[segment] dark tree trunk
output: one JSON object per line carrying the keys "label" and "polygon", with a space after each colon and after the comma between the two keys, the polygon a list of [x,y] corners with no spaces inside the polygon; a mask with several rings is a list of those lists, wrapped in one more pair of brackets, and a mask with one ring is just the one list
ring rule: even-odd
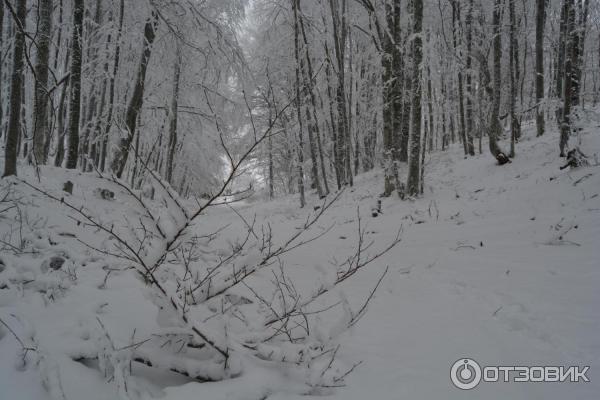
{"label": "dark tree trunk", "polygon": [[502,47],[500,30],[501,18],[501,0],[495,0],[494,5],[492,26],[493,24],[493,76],[492,99],[492,105],[490,126],[488,131],[489,143],[489,148],[492,155],[497,159],[502,154],[497,142],[501,132],[501,126],[499,117],[501,100],[501,67]]}
{"label": "dark tree trunk", "polygon": [[[459,110],[458,123],[458,128],[459,136],[462,142],[465,156],[469,154],[468,143],[466,132],[466,126],[464,104],[463,74],[462,70],[462,66],[459,66],[458,73],[458,106]],[[458,35],[461,17],[460,16],[460,6],[457,0],[453,0],[452,3],[453,31],[453,44],[455,51],[458,51]]]}
{"label": "dark tree trunk", "polygon": [[407,194],[411,196],[417,196],[420,192],[420,163],[421,141],[421,109],[422,89],[421,85],[422,79],[421,65],[422,59],[422,42],[423,0],[413,0],[413,32],[414,38],[412,42],[413,78],[414,89],[412,93],[412,132],[409,141],[409,153],[407,188]]}
{"label": "dark tree trunk", "polygon": [[298,122],[298,145],[297,149],[298,159],[298,188],[300,196],[300,207],[305,207],[304,179],[304,172],[303,168],[304,160],[303,149],[304,145],[303,136],[303,124],[301,106],[302,108],[302,102],[300,86],[301,84],[301,79],[299,47],[299,31],[297,13],[297,4],[296,0],[292,0],[292,4],[294,13],[294,45],[295,67],[295,98]]}
{"label": "dark tree trunk", "polygon": [[[564,80],[563,71],[564,73],[565,58],[567,35],[567,23],[569,11],[568,0],[563,0],[561,9],[559,27],[559,37],[555,73],[555,83],[556,97],[562,97],[563,93]],[[557,121],[560,122],[562,111],[559,110],[557,116]]]}
{"label": "dark tree trunk", "polygon": [[472,83],[472,40],[473,18],[473,0],[469,0],[466,18],[466,38],[467,44],[466,67],[466,125],[465,133],[467,144],[467,151],[469,155],[474,156],[475,154],[473,138],[473,103],[474,93]]}
{"label": "dark tree trunk", "polygon": [[393,9],[390,4],[386,4],[386,10],[387,32],[383,38],[383,51],[381,55],[381,59],[383,71],[382,75],[383,95],[383,152],[384,174],[384,189],[383,196],[390,196],[395,189],[397,172],[394,160],[394,139],[396,120],[394,113],[395,109],[394,87],[396,83],[393,76],[394,68],[394,49],[395,45],[393,41],[394,23]]}
{"label": "dark tree trunk", "polygon": [[111,167],[117,177],[121,178],[126,164],[131,144],[136,131],[138,117],[141,111],[143,104],[145,80],[146,73],[151,54],[151,47],[155,38],[155,32],[158,22],[158,14],[153,12],[151,17],[147,20],[144,29],[144,37],[142,54],[131,99],[127,108],[125,123],[127,132],[127,136],[120,139]]}
{"label": "dark tree trunk", "polygon": [[560,122],[560,139],[559,148],[561,157],[565,157],[565,150],[567,149],[571,128],[571,108],[573,104],[573,61],[576,55],[575,9],[574,6],[574,0],[564,0],[564,11],[566,20],[565,23],[564,37],[561,41],[565,44],[564,53],[564,65],[562,71],[562,87],[563,91],[562,96],[562,106]]}
{"label": "dark tree trunk", "polygon": [[[304,51],[305,55],[305,59],[299,58],[296,63],[299,63],[301,76],[303,83],[303,93],[308,92],[313,108],[316,101],[313,89],[313,73],[308,46],[307,38],[304,29],[304,25],[302,20],[299,0],[292,0],[295,22],[295,30],[299,30],[297,34],[301,33],[303,38]],[[313,114],[309,107],[305,106],[305,111],[309,143],[309,147],[311,158],[311,169],[314,185],[316,187],[319,197],[323,197],[324,193],[319,176],[318,159],[318,152],[316,138],[318,134],[318,122]],[[301,108],[304,102],[296,105]],[[308,69],[304,68],[305,61]]]}
{"label": "dark tree trunk", "polygon": [[[578,106],[581,101],[582,78],[583,76],[584,48],[589,10],[589,0],[577,0],[579,15],[579,19],[575,22],[576,30],[573,34],[574,35],[572,69],[572,100],[573,106]],[[573,7],[573,13],[575,13],[575,8]]]}
{"label": "dark tree trunk", "polygon": [[[3,140],[4,136],[3,111],[3,89],[4,83],[3,68],[4,60],[0,59],[0,140]],[[3,0],[0,0],[0,52],[2,48],[1,44],[4,43],[4,4]]]}
{"label": "dark tree trunk", "polygon": [[[323,182],[324,194],[321,190],[320,181],[316,181],[320,196],[329,194],[329,190],[321,141],[321,135],[319,126],[319,122],[317,118],[317,104],[314,85],[314,72],[309,52],[309,45],[301,12],[300,1],[297,2],[298,12],[300,13],[299,20],[305,51],[305,55],[308,69],[307,71],[307,77],[308,89],[310,96],[310,100],[312,108],[311,112],[314,120],[314,133],[316,136],[316,144],[317,146],[316,151],[318,152],[321,168]],[[315,175],[318,177],[318,170]],[[308,107],[307,109],[307,115],[309,112]]]}
{"label": "dark tree trunk", "polygon": [[25,36],[24,31],[25,27],[26,9],[26,0],[18,0],[16,3],[16,19],[15,23],[20,26],[15,30],[12,76],[11,78],[10,113],[8,124],[7,136],[5,146],[5,163],[3,177],[17,175],[17,170],[16,165],[18,153],[18,144],[21,133],[21,122],[22,86],[23,82],[22,77],[24,65]]}
{"label": "dark tree trunk", "polygon": [[519,131],[520,127],[519,122],[516,116],[515,106],[517,94],[517,83],[516,68],[518,64],[518,59],[516,59],[516,45],[517,47],[515,32],[515,7],[514,0],[508,0],[509,12],[509,76],[510,82],[509,113],[511,132],[511,136],[510,157],[514,157],[515,153],[515,143],[520,135]]}
{"label": "dark tree trunk", "polygon": [[537,5],[536,14],[536,23],[535,66],[536,108],[536,118],[537,136],[543,135],[545,130],[545,122],[543,110],[541,104],[544,98],[544,34],[546,15],[546,10],[547,0],[536,0]]}
{"label": "dark tree trunk", "polygon": [[166,168],[166,180],[173,185],[172,179],[173,173],[173,164],[177,142],[177,130],[178,108],[179,89],[180,85],[181,65],[182,62],[180,45],[177,44],[176,54],[174,66],[173,81],[173,89],[171,102],[171,106],[169,114],[169,133]]}
{"label": "dark tree trunk", "polygon": [[34,158],[37,164],[46,164],[45,143],[50,139],[48,123],[48,86],[49,64],[49,48],[51,36],[52,12],[52,0],[38,0],[38,30],[35,72],[36,73],[35,88],[34,110],[33,115],[33,152]]}
{"label": "dark tree trunk", "polygon": [[339,191],[343,183],[343,169],[339,168],[338,131],[334,113],[335,105],[332,85],[331,80],[332,82],[332,63],[327,44],[325,43],[324,48],[326,56],[326,67],[325,67],[327,83],[327,96],[329,100],[329,115],[331,124],[332,140],[333,148],[334,168],[336,175],[336,182]]}
{"label": "dark tree trunk", "polygon": [[348,169],[349,165],[350,149],[350,138],[346,105],[345,78],[345,55],[347,31],[346,16],[346,0],[342,0],[342,16],[340,20],[340,8],[337,0],[330,0],[330,6],[332,15],[334,47],[337,64],[337,78],[336,99],[338,116],[337,131],[338,153],[336,156],[336,163],[338,168],[342,171],[341,178],[342,184],[348,184],[352,185],[352,172]]}
{"label": "dark tree trunk", "polygon": [[[83,131],[81,135],[81,144],[79,152],[80,160],[80,167],[82,171],[86,171],[92,167],[89,156],[90,150],[90,144],[94,139],[92,135],[94,132],[95,118],[98,114],[98,90],[97,79],[93,79],[88,95],[87,108],[82,120]],[[95,45],[92,41],[96,35],[101,24],[101,0],[96,0],[95,14],[93,23],[87,28],[88,46],[87,59],[86,64],[90,63],[89,70],[92,75],[97,71],[98,58],[98,52]]]}
{"label": "dark tree trunk", "polygon": [[118,72],[120,60],[120,45],[123,25],[124,13],[124,0],[121,0],[119,10],[119,24],[115,41],[115,46],[113,70],[110,79],[109,90],[108,109],[105,124],[101,138],[101,152],[99,169],[103,172],[105,169],[106,158],[107,156],[108,138],[112,122],[112,118],[114,106],[115,88],[116,76]]}
{"label": "dark tree trunk", "polygon": [[66,168],[74,170],[77,166],[78,159],[79,137],[80,107],[81,99],[81,79],[82,57],[82,42],[83,24],[84,4],[84,0],[73,0],[73,32],[71,42],[70,94],[69,105],[69,115],[68,134],[69,140],[67,156]]}
{"label": "dark tree trunk", "polygon": [[[65,82],[60,95],[58,108],[57,135],[56,153],[54,163],[56,167],[62,166],[64,160],[65,150],[65,139],[66,135],[65,124],[65,120],[67,116],[67,104],[66,100],[67,94],[71,91],[68,77],[66,82]],[[67,69],[70,59],[70,52],[68,49],[64,63],[64,69]]]}

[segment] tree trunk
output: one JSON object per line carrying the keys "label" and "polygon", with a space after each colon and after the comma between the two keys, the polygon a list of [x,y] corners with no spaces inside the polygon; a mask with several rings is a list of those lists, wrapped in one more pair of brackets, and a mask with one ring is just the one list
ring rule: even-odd
{"label": "tree trunk", "polygon": [[[58,8],[58,20],[56,38],[52,39],[55,44],[54,54],[52,63],[54,71],[58,70],[60,52],[63,47],[62,39],[63,25],[63,0],[59,0],[57,8]],[[49,137],[45,140],[44,149],[44,157],[47,163],[49,155],[55,126],[55,117],[50,112],[50,118],[51,124],[49,132]],[[62,90],[55,90],[55,94],[49,98],[51,106],[55,104],[54,102],[59,100],[62,95]],[[63,89],[67,85],[68,79],[66,79],[62,84]],[[68,49],[68,43],[65,43],[64,47]],[[67,71],[66,65],[62,73]]]}
{"label": "tree trunk", "polygon": [[[555,85],[556,97],[562,98],[563,94],[563,89],[564,79],[563,72],[564,72],[567,31],[568,10],[569,8],[568,4],[569,0],[563,0],[561,8],[559,27],[559,37],[556,62],[555,75]],[[558,109],[557,114],[557,122],[560,123],[562,111]]]}
{"label": "tree trunk", "polygon": [[144,33],[143,50],[131,99],[127,107],[125,124],[127,137],[120,139],[111,167],[117,178],[121,178],[126,164],[131,144],[136,131],[138,117],[142,108],[143,104],[145,80],[146,73],[151,54],[151,47],[155,38],[155,31],[158,24],[158,14],[152,11],[152,16],[145,22]]}
{"label": "tree trunk", "polygon": [[[110,79],[108,78],[109,74],[109,68],[110,58],[106,56],[103,66],[103,70],[104,78],[102,82],[102,87],[100,97],[100,103],[92,133],[92,140],[90,154],[90,158],[97,169],[101,163],[101,157],[102,145],[105,139],[102,134],[103,129],[105,106],[106,108],[107,93],[109,85]],[[112,37],[111,33],[108,33],[105,43],[104,51],[107,56],[109,53],[110,45],[112,41]],[[109,23],[112,23],[112,10],[109,14]]]}
{"label": "tree trunk", "polygon": [[[56,153],[54,163],[55,167],[61,167],[64,161],[65,149],[65,136],[66,138],[65,120],[67,116],[67,104],[66,99],[67,95],[70,91],[70,87],[69,78],[67,78],[66,82],[65,82],[60,95],[58,108],[57,135]],[[66,72],[70,59],[70,50],[67,50],[64,62],[64,69]]]}
{"label": "tree trunk", "polygon": [[[273,150],[272,135],[269,135],[268,140],[268,166],[269,188],[269,200],[273,200],[274,196],[274,173],[273,154]],[[272,122],[271,116],[269,119],[269,126],[271,126]]]}
{"label": "tree trunk", "polygon": [[[83,117],[84,119],[82,123],[83,129],[80,142],[82,142],[79,152],[80,154],[80,165],[82,172],[92,168],[93,159],[90,160],[90,142],[94,141],[93,133],[94,133],[95,120],[98,115],[98,90],[97,79],[94,79],[89,90],[87,105],[87,110]],[[101,25],[101,0],[96,0],[95,14],[93,22],[87,30],[88,44],[88,51],[86,64],[89,64],[88,69],[91,75],[96,73],[98,61],[98,51],[95,44],[92,42],[97,34],[98,30]]]}
{"label": "tree trunk", "polygon": [[73,0],[73,30],[71,46],[70,88],[68,136],[69,140],[67,156],[66,168],[73,169],[77,168],[79,141],[80,104],[81,102],[81,79],[82,57],[82,44],[83,24],[84,4],[84,0]]}
{"label": "tree trunk", "polygon": [[562,108],[560,124],[560,137],[559,148],[561,157],[565,157],[565,151],[567,147],[571,129],[571,109],[573,98],[573,60],[576,54],[575,10],[573,0],[564,0],[564,9],[566,21],[563,41],[565,45],[564,65],[562,71],[562,90],[563,88],[562,99],[563,103]]}
{"label": "tree trunk", "polygon": [[[572,68],[573,68],[572,75],[572,94],[573,98],[572,100],[573,106],[578,106],[580,102],[582,83],[584,55],[584,48],[587,26],[587,22],[589,10],[589,0],[578,0],[579,20],[576,21],[577,31],[573,33],[574,36]],[[573,13],[575,13],[575,8],[573,7]]]}
{"label": "tree trunk", "polygon": [[182,60],[180,44],[177,43],[174,67],[173,83],[173,87],[170,112],[169,113],[169,133],[166,168],[166,180],[171,184],[173,184],[172,180],[173,172],[173,164],[177,142],[177,130],[178,108],[178,103],[180,82],[181,66]]}
{"label": "tree trunk", "polygon": [[[0,140],[2,140],[4,136],[3,111],[3,82],[4,84],[3,68],[4,60],[0,59]],[[4,1],[0,0],[0,51],[2,51],[2,43],[4,43]]]}
{"label": "tree trunk", "polygon": [[473,138],[473,92],[474,94],[472,83],[472,46],[473,4],[473,0],[469,0],[466,18],[466,36],[467,46],[466,69],[466,125],[465,133],[467,144],[467,151],[469,155],[474,156],[475,154]]}
{"label": "tree trunk", "polygon": [[120,60],[120,45],[123,25],[124,13],[124,0],[121,0],[119,10],[119,24],[115,41],[114,61],[112,74],[110,78],[108,108],[105,124],[101,138],[101,152],[99,169],[103,172],[105,169],[106,158],[107,154],[108,140],[111,124],[112,126],[112,117],[114,106],[115,88],[116,76],[118,72]]}
{"label": "tree trunk", "polygon": [[537,5],[536,14],[536,39],[535,48],[536,56],[535,75],[536,97],[536,118],[537,136],[542,136],[545,131],[545,122],[542,104],[544,97],[544,34],[546,15],[546,10],[547,0],[536,0]]}
{"label": "tree trunk", "polygon": [[413,76],[413,83],[414,87],[412,101],[412,131],[409,140],[409,154],[407,188],[407,194],[414,197],[420,193],[420,162],[421,140],[421,109],[422,89],[421,85],[422,79],[421,65],[422,59],[422,40],[423,0],[413,0],[413,32],[414,37],[412,42]]}
{"label": "tree trunk", "polygon": [[18,143],[21,133],[21,129],[22,77],[24,65],[25,35],[24,31],[26,18],[26,0],[18,0],[16,3],[16,19],[15,23],[19,25],[15,32],[12,73],[11,82],[10,107],[10,114],[8,124],[8,128],[5,146],[5,163],[3,177],[17,175],[17,170],[16,165],[18,153]]}
{"label": "tree trunk", "polygon": [[352,184],[352,172],[347,170],[350,154],[348,151],[349,147],[350,136],[348,130],[348,122],[346,104],[345,81],[345,55],[347,30],[345,12],[346,14],[346,0],[342,0],[342,4],[343,14],[341,20],[339,15],[340,11],[338,0],[330,0],[330,6],[332,15],[334,47],[337,64],[337,78],[336,99],[338,115],[337,132],[337,138],[338,152],[336,159],[337,168],[344,172],[341,175],[342,185]]}
{"label": "tree trunk", "polygon": [[338,160],[339,156],[338,143],[338,130],[334,112],[334,98],[333,94],[331,70],[332,70],[332,63],[327,44],[325,41],[324,47],[326,58],[326,67],[325,67],[327,83],[327,94],[329,101],[329,115],[331,123],[332,141],[333,146],[334,168],[336,175],[336,181],[338,189],[341,189],[343,178],[343,169],[340,169]]}
{"label": "tree trunk", "polygon": [[[305,49],[305,53],[308,70],[308,79],[310,99],[312,107],[312,113],[314,121],[314,130],[316,135],[317,145],[317,149],[319,156],[321,167],[324,191],[324,195],[329,194],[329,190],[321,141],[321,134],[317,117],[317,104],[313,79],[315,78],[309,51],[309,45],[306,34],[303,18],[300,15],[299,21]],[[297,3],[299,13],[301,13],[300,2],[299,0]]]}
{"label": "tree trunk", "polygon": [[502,47],[500,30],[501,18],[501,0],[495,0],[494,3],[492,26],[493,24],[493,76],[492,99],[492,105],[490,126],[488,131],[489,143],[489,148],[492,155],[497,159],[502,152],[497,144],[497,140],[501,132],[501,126],[499,117],[501,100],[501,67]]}
{"label": "tree trunk", "polygon": [[509,73],[510,85],[509,108],[509,113],[511,132],[510,157],[514,157],[515,153],[515,143],[518,137],[518,121],[515,112],[515,105],[517,94],[517,84],[515,72],[516,63],[519,61],[515,59],[516,42],[515,31],[515,9],[514,0],[508,0],[509,12]]}
{"label": "tree trunk", "polygon": [[38,22],[37,55],[35,69],[36,76],[35,83],[35,93],[33,119],[33,152],[34,158],[37,164],[46,164],[46,159],[44,150],[46,141],[50,139],[48,123],[48,86],[49,64],[49,48],[51,37],[52,9],[52,0],[38,0]]}
{"label": "tree trunk", "polygon": [[397,174],[394,159],[394,142],[395,125],[396,119],[394,114],[395,108],[394,87],[395,83],[393,77],[394,43],[392,39],[394,18],[393,15],[393,9],[390,4],[386,4],[387,33],[383,36],[383,51],[381,55],[382,68],[383,102],[383,146],[384,180],[384,189],[383,196],[389,197],[395,189],[395,183]]}
{"label": "tree trunk", "polygon": [[[463,75],[461,66],[459,66],[458,73],[458,106],[459,110],[458,123],[458,130],[459,136],[462,142],[465,156],[469,154],[468,143],[466,133],[466,127],[464,103]],[[453,29],[453,44],[455,51],[458,51],[458,34],[461,17],[460,16],[460,8],[457,0],[453,0],[452,3]]]}
{"label": "tree trunk", "polygon": [[303,138],[303,124],[301,106],[302,108],[302,103],[300,87],[301,77],[300,66],[299,43],[299,33],[297,13],[297,5],[296,0],[292,0],[292,4],[294,13],[294,45],[295,67],[295,98],[298,122],[298,145],[297,149],[298,159],[298,188],[300,196],[300,207],[305,207],[304,179],[304,173],[303,168],[304,160],[303,149],[304,145]]}
{"label": "tree trunk", "polygon": [[[301,58],[296,60],[300,67],[300,72],[303,79],[303,92],[309,92],[311,103],[313,107],[316,102],[315,96],[313,90],[313,74],[312,65],[309,52],[307,39],[302,20],[299,0],[292,0],[295,21],[294,26],[295,30],[301,31],[303,39],[305,54],[305,59],[308,69],[304,68],[304,62]],[[309,107],[305,106],[305,111],[309,141],[309,148],[311,156],[311,170],[315,187],[320,198],[324,197],[324,192],[319,178],[318,157],[318,150],[315,136],[318,135],[318,122],[315,117],[313,122],[313,115]],[[302,102],[297,106],[302,108]],[[295,32],[296,36],[301,32]],[[300,57],[299,53],[297,56]]]}

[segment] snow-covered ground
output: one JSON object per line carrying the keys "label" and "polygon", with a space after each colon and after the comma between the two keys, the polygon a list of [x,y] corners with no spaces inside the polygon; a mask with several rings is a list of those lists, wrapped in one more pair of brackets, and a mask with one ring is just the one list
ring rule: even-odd
{"label": "snow-covered ground", "polygon": [[[334,225],[326,235],[284,255],[283,263],[299,287],[309,288],[332,273],[333,263],[351,255],[356,245],[358,214],[373,252],[385,247],[402,228],[402,242],[334,290],[333,297],[347,300],[354,311],[362,304],[387,266],[389,270],[363,318],[341,337],[338,358],[349,366],[363,360],[347,378],[345,386],[326,393],[332,399],[455,399],[472,398],[501,399],[594,399],[600,392],[600,168],[596,166],[560,171],[556,131],[535,139],[530,126],[511,165],[497,166],[488,154],[464,160],[458,145],[447,152],[433,154],[427,164],[425,196],[412,202],[391,198],[383,199],[383,214],[375,218],[370,214],[381,190],[381,170],[360,176],[313,228],[316,232]],[[96,361],[74,361],[102,348],[118,348],[140,341],[160,329],[160,316],[146,289],[131,269],[107,273],[112,263],[77,240],[101,246],[105,236],[83,223],[77,224],[73,212],[21,183],[14,184],[12,196],[20,198],[19,214],[29,228],[20,233],[18,220],[0,219],[0,238],[13,244],[24,243],[36,253],[17,254],[6,247],[0,258],[0,317],[13,332],[0,323],[0,400],[35,400],[64,398],[71,400],[110,400],[118,398],[114,380],[102,374]],[[215,383],[196,383],[182,376],[135,364],[129,390],[140,393],[141,398],[284,400],[306,398],[298,378],[269,365],[246,366],[240,377]],[[261,226],[270,223],[277,238],[283,240],[294,232],[321,201],[311,197],[306,209],[298,209],[296,198],[235,205],[237,213],[227,206],[212,207],[194,226],[199,236],[225,228],[206,248],[221,249],[246,234],[244,218]],[[482,383],[472,391],[458,390],[450,381],[450,366],[459,358],[471,357],[483,365],[589,365],[589,383]],[[136,215],[136,205],[119,188],[88,174],[43,167],[39,183],[32,170],[21,167],[20,178],[57,194],[65,181],[72,180],[76,187],[70,201],[87,207],[109,224],[122,224]],[[581,147],[595,165],[600,151],[600,122],[592,120],[580,136]],[[93,191],[100,186],[116,191],[115,200],[101,200]],[[49,258],[66,255],[66,264],[56,271],[48,266]],[[15,333],[31,351],[24,357]],[[252,280],[270,279],[265,270]],[[3,191],[11,183],[2,180]]]}

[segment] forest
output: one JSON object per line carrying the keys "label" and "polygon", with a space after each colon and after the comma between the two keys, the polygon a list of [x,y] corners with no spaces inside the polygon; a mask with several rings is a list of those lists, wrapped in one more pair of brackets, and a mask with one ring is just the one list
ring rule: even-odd
{"label": "forest", "polygon": [[[269,198],[296,192],[302,207],[306,190],[316,190],[320,197],[353,183],[353,177],[381,165],[386,170],[382,190],[384,197],[396,192],[402,197],[422,194],[428,154],[461,142],[466,157],[487,151],[504,164],[517,154],[523,121],[536,120],[537,135],[544,135],[547,123],[560,126],[560,154],[565,157],[579,108],[598,103],[600,91],[599,9],[590,1],[400,1],[341,0],[301,2],[223,1],[87,1],[47,0],[2,2],[2,73],[0,125],[5,146],[4,177],[17,174],[17,161],[39,166],[47,164],[85,171],[109,171],[138,189],[153,171],[183,196],[212,193],[237,164],[236,173],[268,190]],[[401,164],[407,164],[407,177],[399,174]]]}
{"label": "forest", "polygon": [[[45,400],[187,398],[280,399],[313,396],[396,398],[397,390],[408,398],[462,398],[446,377],[453,360],[472,355],[499,363],[600,366],[598,339],[598,261],[600,121],[600,4],[595,0],[0,0],[0,357],[10,361],[0,363],[0,399]],[[590,384],[502,389],[482,382],[484,398],[515,398],[584,396],[599,392],[600,376],[593,374]],[[415,355],[425,340],[439,342],[436,332],[447,332],[459,354],[438,348],[435,355]],[[415,364],[424,370],[413,378],[402,375]],[[377,332],[381,348],[370,342],[369,331]],[[498,346],[483,331],[498,334]],[[456,314],[465,305],[472,317]],[[397,352],[381,353],[400,342]],[[567,275],[568,283],[552,280]]]}

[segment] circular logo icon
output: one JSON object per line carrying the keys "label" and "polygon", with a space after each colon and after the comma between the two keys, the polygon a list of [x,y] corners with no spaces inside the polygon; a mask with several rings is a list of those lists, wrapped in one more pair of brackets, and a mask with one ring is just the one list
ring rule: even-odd
{"label": "circular logo icon", "polygon": [[463,358],[456,361],[453,365],[451,369],[450,375],[452,383],[458,388],[464,390],[474,389],[479,383],[482,376],[482,372],[479,364],[474,360],[467,358]]}

